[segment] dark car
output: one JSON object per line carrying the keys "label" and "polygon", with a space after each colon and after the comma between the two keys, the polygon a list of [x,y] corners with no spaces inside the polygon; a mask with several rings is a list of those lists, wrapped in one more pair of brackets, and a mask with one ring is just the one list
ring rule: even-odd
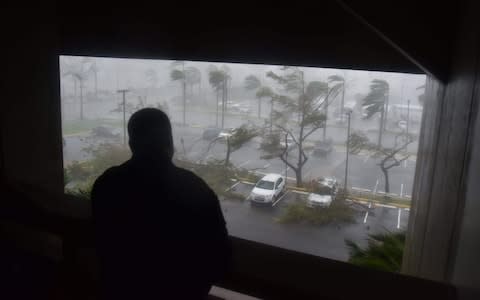
{"label": "dark car", "polygon": [[204,130],[202,137],[203,139],[211,141],[212,140],[218,137],[222,130],[223,129],[212,127]]}
{"label": "dark car", "polygon": [[316,143],[313,151],[313,155],[319,157],[324,157],[328,155],[333,149],[333,144],[332,140],[326,140],[324,141],[320,141]]}

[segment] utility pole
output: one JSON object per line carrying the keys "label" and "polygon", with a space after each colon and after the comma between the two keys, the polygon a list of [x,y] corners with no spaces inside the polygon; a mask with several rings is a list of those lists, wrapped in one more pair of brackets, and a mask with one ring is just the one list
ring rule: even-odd
{"label": "utility pole", "polygon": [[125,147],[127,143],[126,140],[127,133],[126,135],[126,93],[130,91],[127,89],[121,89],[116,91],[118,92],[116,93],[122,93],[123,99],[123,137],[123,143]]}
{"label": "utility pole", "polygon": [[346,196],[347,192],[348,174],[349,152],[349,143],[351,124],[351,112],[350,110],[346,113],[347,115],[348,126],[347,129],[347,134],[346,153],[346,158],[345,171],[344,188],[344,192]]}
{"label": "utility pole", "polygon": [[183,126],[186,126],[186,84],[185,67],[185,63],[186,62],[182,61],[182,70],[183,78],[182,83],[183,101]]}
{"label": "utility pole", "polygon": [[406,132],[407,136],[409,133],[409,125],[410,117],[409,119],[410,109],[410,98],[407,102],[407,117]]}
{"label": "utility pole", "polygon": [[286,150],[285,167],[285,187],[287,183],[287,175],[288,167],[287,163],[288,159],[288,142],[287,144],[288,133],[285,133],[285,144]]}
{"label": "utility pole", "polygon": [[323,131],[323,141],[327,140],[326,139],[327,124],[328,118],[328,105],[329,107],[328,98],[329,93],[328,90],[328,83],[327,86],[327,91],[324,102],[325,102],[324,110],[325,114],[325,119]]}

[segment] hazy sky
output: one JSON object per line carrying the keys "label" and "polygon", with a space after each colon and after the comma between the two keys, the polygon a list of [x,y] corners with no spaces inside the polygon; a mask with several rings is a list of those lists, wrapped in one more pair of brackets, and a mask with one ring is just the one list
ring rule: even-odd
{"label": "hazy sky", "polygon": [[[173,61],[167,60],[133,59],[107,58],[93,58],[98,69],[98,83],[99,89],[110,90],[115,90],[119,88],[141,88],[149,86],[145,74],[148,69],[152,69],[157,73],[158,81],[157,87],[166,87],[179,85],[169,79]],[[307,81],[317,80],[326,81],[328,76],[336,74],[346,77],[347,81],[347,91],[349,98],[358,93],[364,94],[368,93],[370,81],[374,79],[386,79],[390,85],[391,103],[406,103],[407,99],[412,99],[412,105],[418,105],[417,97],[421,92],[417,88],[425,83],[426,76],[422,75],[386,72],[347,70],[324,68],[303,68]],[[279,71],[279,66],[252,64],[244,64],[197,62],[186,61],[185,66],[196,66],[202,73],[202,84],[203,88],[209,88],[207,67],[211,65],[221,66],[226,65],[231,69],[232,86],[243,86],[244,77],[253,74],[262,79],[263,83],[267,85],[272,83],[265,75],[267,71]],[[61,56],[60,61],[62,70],[67,65],[73,68],[80,68],[83,57]],[[62,84],[67,88],[72,85],[72,80],[65,79]],[[94,80],[88,80],[87,85],[92,86]],[[89,64],[85,64],[86,69]]]}

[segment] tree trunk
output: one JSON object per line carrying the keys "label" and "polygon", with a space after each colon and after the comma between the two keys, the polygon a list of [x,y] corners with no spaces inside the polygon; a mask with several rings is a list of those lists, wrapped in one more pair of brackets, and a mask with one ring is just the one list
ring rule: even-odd
{"label": "tree trunk", "polygon": [[94,81],[95,87],[94,85],[95,91],[95,99],[98,100],[98,84],[97,71],[95,71],[94,74]]}
{"label": "tree trunk", "polygon": [[216,104],[215,102],[216,108],[216,127],[218,128],[219,124],[218,126],[219,116],[219,103],[218,105],[219,99],[219,92],[220,91],[216,90]]}
{"label": "tree trunk", "polygon": [[73,78],[74,86],[74,103],[77,99],[77,79],[75,78]]}
{"label": "tree trunk", "polygon": [[297,187],[301,187],[303,186],[302,171],[302,167],[299,167],[296,171],[295,169],[296,179],[296,183]]}
{"label": "tree trunk", "polygon": [[186,83],[184,79],[182,83],[183,99],[183,124],[185,127],[186,123]]}
{"label": "tree trunk", "polygon": [[225,163],[224,165],[227,166],[229,165],[229,163],[231,152],[231,148],[229,139],[227,136],[226,140],[227,144],[227,147]]}
{"label": "tree trunk", "polygon": [[80,82],[80,120],[83,120],[84,119],[83,102],[83,89],[82,82]]}
{"label": "tree trunk", "polygon": [[389,176],[388,169],[387,169],[382,166],[381,165],[381,169],[384,175],[385,179],[385,190],[386,196],[390,193]]}
{"label": "tree trunk", "polygon": [[342,90],[341,107],[340,111],[341,117],[342,122],[344,119],[344,106],[345,102],[344,104],[345,94],[345,79],[344,77],[344,81],[342,85]]}
{"label": "tree trunk", "polygon": [[377,145],[380,149],[382,146],[383,133],[384,125],[385,112],[384,108],[381,112],[380,122],[379,126],[379,130],[378,141]]}
{"label": "tree trunk", "polygon": [[224,127],[224,117],[226,109],[225,107],[226,105],[226,83],[224,79],[222,87],[222,111],[221,126],[222,130]]}
{"label": "tree trunk", "polygon": [[328,112],[328,106],[329,106],[328,102],[328,98],[326,98],[325,101],[325,120],[323,130],[323,141],[327,140],[326,139],[327,128]]}
{"label": "tree trunk", "polygon": [[262,118],[261,117],[261,97],[259,97],[258,100],[258,119]]}
{"label": "tree trunk", "polygon": [[270,118],[270,134],[272,134],[273,128],[273,110],[274,106],[273,97],[271,100]]}

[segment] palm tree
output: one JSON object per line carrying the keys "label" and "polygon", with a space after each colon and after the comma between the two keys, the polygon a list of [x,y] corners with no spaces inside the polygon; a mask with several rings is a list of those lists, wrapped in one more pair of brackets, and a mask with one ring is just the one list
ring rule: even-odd
{"label": "palm tree", "polygon": [[69,76],[71,76],[74,81],[74,85],[75,91],[76,92],[77,81],[78,82],[80,90],[80,120],[84,120],[84,101],[83,96],[84,82],[87,80],[89,71],[84,69],[84,62],[83,62],[78,66],[67,66],[67,70],[62,74],[64,77]]}
{"label": "palm tree", "polygon": [[[244,82],[244,86],[246,90],[252,91],[257,90],[261,87],[261,82],[259,78],[254,75],[250,75],[245,78]],[[257,93],[256,97],[258,100],[258,110],[257,110],[259,120],[261,117],[261,111],[262,93]]]}
{"label": "palm tree", "polygon": [[185,69],[185,76],[186,84],[190,86],[190,94],[193,95],[193,87],[196,83],[197,84],[200,86],[201,80],[201,73],[199,69],[195,67],[189,67]]}
{"label": "palm tree", "polygon": [[[260,113],[260,107],[261,99],[269,96],[271,105],[270,110],[270,133],[272,133],[273,129],[273,123],[274,103],[275,95],[273,91],[270,87],[264,86],[260,86],[262,87],[259,87],[256,93],[256,98],[260,100],[258,101],[259,105],[259,115]],[[260,119],[260,114],[259,117]]]}
{"label": "palm tree", "polygon": [[228,74],[228,68],[219,69],[212,65],[209,69],[209,82],[216,92],[217,99],[216,104],[216,125],[218,128],[218,103],[220,92],[222,92],[222,116],[221,127],[224,128],[224,116],[228,94],[227,93],[227,85],[230,78]]}
{"label": "palm tree", "polygon": [[[174,69],[171,71],[170,76],[172,81],[179,81],[181,82],[182,92],[183,114],[183,124],[185,127],[186,123],[186,85],[185,66],[185,62],[183,61],[172,62],[172,67],[174,67]],[[182,68],[178,69],[175,67],[179,66]]]}
{"label": "palm tree", "polygon": [[364,98],[362,106],[366,111],[366,115],[363,119],[369,119],[377,113],[380,113],[380,119],[378,140],[377,145],[379,148],[382,147],[382,142],[383,134],[385,127],[387,116],[388,107],[389,89],[389,85],[387,81],[378,79],[373,79],[370,85],[370,91],[368,95]]}
{"label": "palm tree", "polygon": [[368,246],[364,249],[360,248],[356,243],[350,240],[346,240],[347,247],[349,248],[350,255],[349,262],[355,265],[383,271],[396,272],[400,272],[402,264],[403,252],[405,244],[406,235],[405,232],[397,232],[395,233],[375,234],[369,235],[368,242]]}

